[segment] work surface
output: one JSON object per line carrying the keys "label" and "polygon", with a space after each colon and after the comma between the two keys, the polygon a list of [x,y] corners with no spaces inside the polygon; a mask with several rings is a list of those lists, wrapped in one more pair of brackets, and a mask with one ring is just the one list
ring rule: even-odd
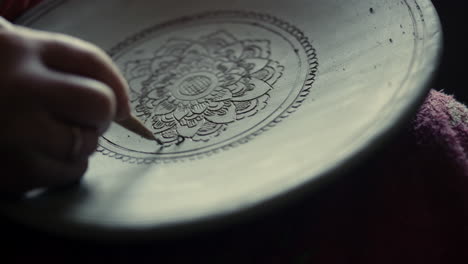
{"label": "work surface", "polygon": [[[468,197],[463,197],[463,192],[468,186],[467,181],[449,169],[445,170],[440,165],[440,157],[426,158],[428,166],[413,169],[414,174],[409,176],[402,173],[402,168],[391,166],[400,157],[409,154],[404,147],[396,147],[379,153],[366,163],[372,166],[357,168],[354,173],[291,206],[264,215],[260,218],[248,220],[209,231],[184,235],[176,239],[118,245],[102,244],[80,241],[74,241],[37,232],[2,220],[1,225],[2,240],[7,243],[1,256],[15,261],[4,263],[27,263],[35,261],[46,261],[50,263],[68,263],[72,261],[94,263],[101,261],[108,263],[127,263],[143,260],[149,263],[224,263],[461,263],[455,260],[465,259],[467,232],[466,201]],[[411,145],[403,136],[399,136],[398,143]],[[381,160],[386,155],[393,158]]]}

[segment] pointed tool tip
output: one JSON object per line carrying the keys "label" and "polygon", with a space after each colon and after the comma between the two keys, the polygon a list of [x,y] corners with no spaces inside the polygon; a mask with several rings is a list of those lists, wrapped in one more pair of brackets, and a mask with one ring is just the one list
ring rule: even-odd
{"label": "pointed tool tip", "polygon": [[119,121],[117,121],[118,124],[127,129],[139,135],[144,138],[155,141],[162,146],[162,142],[155,137],[152,131],[145,127],[144,125],[139,119],[132,115],[130,115],[127,119]]}

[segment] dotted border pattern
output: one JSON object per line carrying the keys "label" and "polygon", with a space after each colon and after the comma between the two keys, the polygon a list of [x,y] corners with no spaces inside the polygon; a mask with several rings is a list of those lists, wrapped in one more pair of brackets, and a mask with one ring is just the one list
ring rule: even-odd
{"label": "dotted border pattern", "polygon": [[247,143],[259,135],[273,127],[298,109],[306,99],[315,80],[317,71],[319,66],[315,48],[313,47],[304,33],[294,26],[271,15],[249,11],[242,11],[238,10],[232,11],[219,10],[188,16],[186,16],[160,24],[144,30],[119,43],[107,52],[112,57],[119,53],[124,49],[130,46],[134,43],[147,37],[160,29],[186,22],[202,19],[222,17],[238,17],[250,19],[256,19],[266,23],[272,24],[291,34],[301,45],[306,53],[309,70],[302,88],[294,102],[277,117],[275,119],[253,133],[226,145],[205,152],[176,157],[157,157],[151,158],[135,157],[123,154],[117,153],[99,144],[97,151],[106,156],[110,157],[133,164],[157,164],[189,161],[198,160],[238,146]]}

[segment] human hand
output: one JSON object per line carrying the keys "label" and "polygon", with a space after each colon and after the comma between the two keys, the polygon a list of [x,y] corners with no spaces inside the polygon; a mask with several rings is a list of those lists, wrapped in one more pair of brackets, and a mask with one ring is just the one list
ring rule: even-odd
{"label": "human hand", "polygon": [[0,133],[0,161],[2,172],[0,178],[0,194],[20,194],[38,187],[53,187],[65,185],[78,181],[87,169],[88,158],[95,150],[99,136],[105,131],[113,120],[121,120],[127,118],[130,113],[127,84],[111,60],[102,50],[84,41],[64,35],[33,30],[13,25],[0,17],[0,114],[0,122],[2,126]]}

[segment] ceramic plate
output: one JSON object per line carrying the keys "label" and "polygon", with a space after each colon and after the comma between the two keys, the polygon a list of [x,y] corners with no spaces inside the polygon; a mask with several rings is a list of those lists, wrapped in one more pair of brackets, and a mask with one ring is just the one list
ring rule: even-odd
{"label": "ceramic plate", "polygon": [[131,88],[131,102],[134,113],[151,129],[161,144],[143,139],[117,126],[112,126],[101,139],[97,153],[92,156],[89,169],[81,185],[65,191],[35,195],[21,202],[2,205],[3,211],[21,221],[46,229],[73,235],[93,237],[157,237],[158,232],[186,228],[216,220],[224,220],[265,207],[270,207],[302,191],[311,191],[325,180],[345,172],[350,165],[357,162],[414,112],[426,93],[437,66],[441,48],[441,28],[434,8],[429,0],[388,1],[384,0],[271,0],[127,1],[107,0],[99,1],[84,0],[80,1],[47,1],[16,22],[33,28],[69,34],[94,43],[108,52],[122,71]]}

